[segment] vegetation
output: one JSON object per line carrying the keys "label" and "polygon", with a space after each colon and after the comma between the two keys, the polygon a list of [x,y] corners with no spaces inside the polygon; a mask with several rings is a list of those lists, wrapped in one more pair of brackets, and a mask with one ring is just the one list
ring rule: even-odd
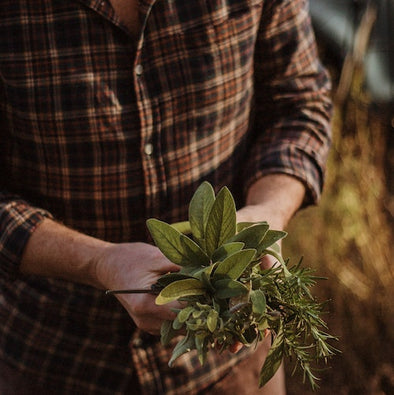
{"label": "vegetation", "polygon": [[[326,276],[330,280],[321,282],[314,289],[320,299],[331,299],[326,318],[330,331],[339,337],[341,354],[330,360],[330,368],[320,372],[321,379],[318,394],[343,394],[386,395],[394,393],[394,316],[393,308],[394,294],[393,238],[392,217],[385,203],[389,202],[390,185],[386,185],[390,175],[385,173],[386,141],[387,133],[393,132],[369,110],[368,96],[362,89],[362,70],[355,70],[350,93],[341,107],[336,106],[333,123],[334,142],[329,161],[325,189],[320,205],[300,212],[288,229],[289,235],[284,243],[284,256],[304,256],[305,265],[314,267],[319,275]],[[288,395],[307,395],[313,393],[302,384],[299,376],[292,377],[288,366]]]}

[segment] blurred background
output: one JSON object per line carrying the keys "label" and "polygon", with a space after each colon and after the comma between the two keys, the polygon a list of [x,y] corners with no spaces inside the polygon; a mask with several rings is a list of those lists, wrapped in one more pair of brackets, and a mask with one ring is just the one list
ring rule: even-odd
{"label": "blurred background", "polygon": [[[316,372],[321,379],[316,394],[394,395],[394,244],[393,240],[394,178],[394,0],[310,0],[311,12],[322,60],[330,71],[333,82],[333,97],[335,106],[333,124],[333,145],[328,164],[325,188],[320,204],[300,212],[288,228],[289,235],[285,240],[283,254],[295,264],[302,256],[304,265],[315,267],[317,275],[327,277],[315,286],[314,293],[319,300],[329,300],[324,317],[330,333],[338,336],[339,340],[333,344],[342,351]],[[313,395],[307,383],[303,384],[302,371],[292,375],[292,366],[290,362],[286,366],[289,395]]]}

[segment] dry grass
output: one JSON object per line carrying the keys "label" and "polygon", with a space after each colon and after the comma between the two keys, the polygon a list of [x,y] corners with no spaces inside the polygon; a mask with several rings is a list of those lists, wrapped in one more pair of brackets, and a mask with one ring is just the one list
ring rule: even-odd
{"label": "dry grass", "polygon": [[[315,267],[319,275],[328,277],[327,281],[320,282],[314,291],[320,300],[329,299],[328,313],[325,317],[331,333],[340,337],[336,346],[343,352],[330,361],[327,368],[318,373],[321,378],[319,394],[342,394],[385,395],[394,394],[394,320],[393,305],[394,299],[393,234],[392,223],[383,204],[387,197],[388,190],[384,173],[385,135],[387,131],[382,122],[373,118],[368,110],[368,98],[361,89],[362,72],[355,74],[351,95],[341,109],[336,107],[333,124],[334,142],[329,161],[325,190],[320,205],[300,212],[289,228],[289,235],[284,246],[284,255],[296,260],[303,255],[305,265]],[[303,395],[312,393],[299,375],[292,378],[288,367],[288,395]]]}

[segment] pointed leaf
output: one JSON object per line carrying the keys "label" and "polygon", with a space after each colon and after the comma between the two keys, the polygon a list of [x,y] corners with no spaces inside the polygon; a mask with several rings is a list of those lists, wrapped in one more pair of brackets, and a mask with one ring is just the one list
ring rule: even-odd
{"label": "pointed leaf", "polygon": [[261,253],[262,252],[266,249],[273,245],[278,241],[287,236],[287,232],[283,231],[273,230],[268,230],[264,237],[261,241],[258,247],[258,251]]}
{"label": "pointed leaf", "polygon": [[209,214],[205,235],[206,249],[207,254],[211,256],[215,250],[223,244],[229,239],[235,235],[236,229],[236,209],[234,200],[229,190],[225,187],[223,187],[216,197]]}
{"label": "pointed leaf", "polygon": [[160,332],[161,336],[161,342],[163,346],[164,346],[168,345],[173,338],[178,334],[173,328],[172,326],[173,322],[169,320],[167,320],[162,323]]}
{"label": "pointed leaf", "polygon": [[198,188],[195,192],[190,202],[189,207],[189,219],[190,225],[193,235],[196,239],[200,240],[205,238],[205,229],[209,213],[213,204],[215,200],[215,194],[211,184],[205,181]]}
{"label": "pointed leaf", "polygon": [[183,339],[178,342],[174,349],[170,360],[168,364],[171,368],[172,367],[175,360],[182,355],[190,351],[195,348],[195,341],[194,336],[192,336],[189,332]]}
{"label": "pointed leaf", "polygon": [[253,290],[250,292],[250,296],[252,304],[252,309],[255,314],[261,315],[265,313],[266,309],[266,298],[264,292],[259,289],[257,290]]}
{"label": "pointed leaf", "polygon": [[228,257],[230,255],[238,251],[242,250],[243,246],[244,248],[244,243],[240,242],[234,242],[230,243],[227,243],[221,246],[213,253],[212,257],[212,261],[214,262],[221,261]]}
{"label": "pointed leaf", "polygon": [[218,321],[218,313],[216,310],[212,309],[209,313],[207,317],[207,326],[209,331],[213,333],[216,329]]}
{"label": "pointed leaf", "polygon": [[254,257],[257,250],[251,249],[247,249],[236,252],[228,257],[223,261],[219,263],[215,271],[214,276],[219,275],[225,275],[235,280],[238,279],[248,266]]}
{"label": "pointed leaf", "polygon": [[237,233],[241,232],[244,229],[248,227],[260,224],[264,224],[267,225],[269,224],[265,221],[262,221],[258,222],[241,222],[237,223]]}
{"label": "pointed leaf", "polygon": [[147,219],[147,225],[156,245],[166,257],[174,263],[183,266],[192,266],[209,265],[209,259],[202,249],[192,240],[175,229],[170,225],[162,221],[155,219]]}
{"label": "pointed leaf", "polygon": [[196,279],[192,278],[193,279],[187,279],[174,282],[165,287],[156,298],[156,304],[161,305],[178,299],[186,296],[197,295],[202,295],[206,292],[204,286],[202,282]]}
{"label": "pointed leaf", "polygon": [[259,383],[259,387],[261,387],[267,383],[273,376],[279,368],[281,364],[283,358],[284,352],[284,335],[282,327],[281,327],[269,351],[262,368],[260,372]]}
{"label": "pointed leaf", "polygon": [[158,285],[163,288],[172,283],[173,282],[190,278],[194,278],[192,276],[177,272],[171,272],[173,273],[169,273],[165,274],[158,279],[157,282]]}
{"label": "pointed leaf", "polygon": [[231,242],[245,242],[245,248],[252,248],[257,249],[257,248],[267,232],[269,228],[269,225],[265,223],[254,225],[244,229],[231,238]]}
{"label": "pointed leaf", "polygon": [[216,290],[215,294],[218,299],[222,299],[231,298],[244,294],[248,292],[248,288],[241,283],[237,281],[229,279],[222,279],[215,281],[214,286]]}

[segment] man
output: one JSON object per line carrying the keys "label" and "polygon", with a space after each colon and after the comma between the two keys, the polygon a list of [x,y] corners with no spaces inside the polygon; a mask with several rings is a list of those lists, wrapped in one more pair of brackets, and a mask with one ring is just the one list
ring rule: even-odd
{"label": "man", "polygon": [[[95,1],[15,0],[1,2],[1,95],[0,290],[0,335],[1,385],[12,393],[46,392],[60,394],[185,394],[229,392],[257,393],[257,378],[266,351],[242,349],[239,353],[210,354],[206,365],[200,366],[192,352],[185,355],[170,369],[167,364],[172,351],[161,346],[157,337],[162,320],[175,318],[169,306],[155,306],[153,295],[119,295],[117,300],[104,294],[105,289],[150,287],[162,273],[178,270],[151,243],[144,222],[152,216],[170,223],[186,219],[189,200],[202,181],[207,180],[218,189],[226,184],[237,199],[238,220],[267,220],[274,229],[282,229],[301,206],[316,202],[322,188],[324,163],[328,152],[330,103],[328,78],[318,61],[305,0],[142,0]],[[260,393],[284,393],[283,375],[278,374]]]}

